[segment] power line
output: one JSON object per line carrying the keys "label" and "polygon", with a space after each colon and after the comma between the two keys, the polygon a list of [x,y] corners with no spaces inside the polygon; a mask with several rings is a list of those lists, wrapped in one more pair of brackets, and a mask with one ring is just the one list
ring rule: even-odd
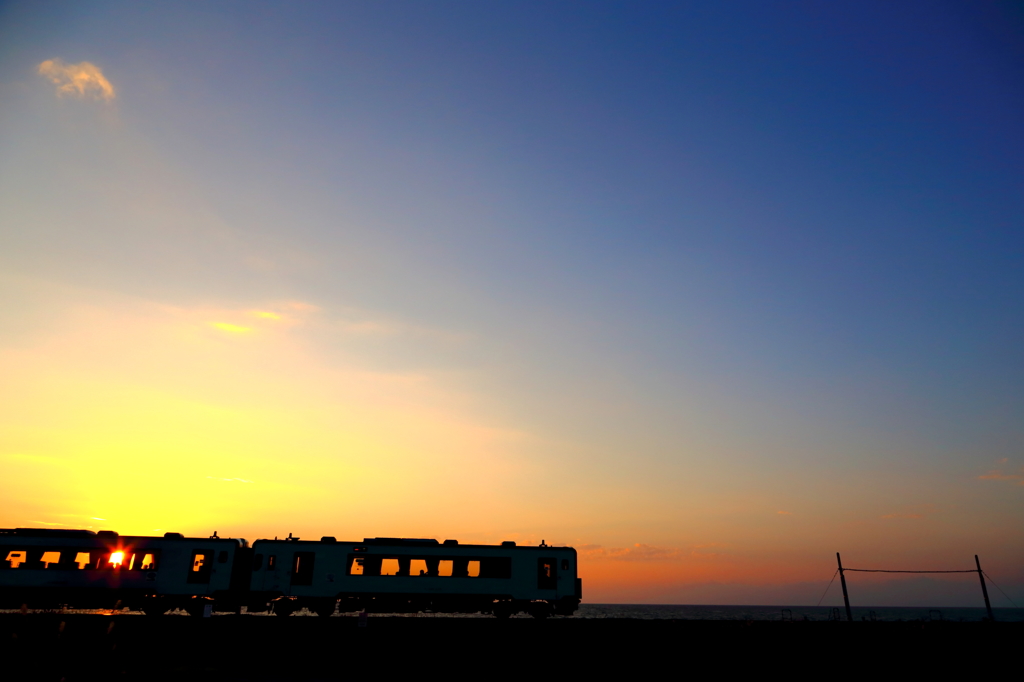
{"label": "power line", "polygon": [[[982,569],[978,556],[975,555],[976,570],[902,570],[843,568],[840,555],[837,551],[836,555],[838,570],[842,583],[844,599],[848,621],[853,620],[847,589],[845,575],[847,571],[852,572],[898,574],[959,574],[974,573],[978,575],[988,615],[988,620],[995,620],[991,606],[985,580],[986,575]],[[1016,607],[1012,599],[993,581],[989,578],[993,585]]]}
{"label": "power line", "polygon": [[833,574],[832,578],[829,583],[816,606],[820,606],[820,604],[823,600],[828,591],[836,576],[839,572],[837,568],[837,571]]}
{"label": "power line", "polygon": [[975,573],[979,572],[973,568],[969,570],[887,570],[884,568],[844,568],[843,571],[851,570],[855,570],[859,573]]}
{"label": "power line", "polygon": [[995,583],[987,573],[983,573],[992,583],[1010,602],[1015,608],[1019,608],[1016,604],[998,584]]}

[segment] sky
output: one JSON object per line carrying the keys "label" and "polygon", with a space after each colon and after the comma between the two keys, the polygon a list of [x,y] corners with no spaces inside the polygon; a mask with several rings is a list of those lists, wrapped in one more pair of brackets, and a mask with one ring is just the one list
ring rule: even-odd
{"label": "sky", "polygon": [[[902,569],[972,569],[974,555],[1011,598],[1024,601],[1024,11],[1011,2],[544,2],[64,3],[43,1],[0,4],[0,525],[246,537],[426,537],[576,546],[586,602],[814,604],[830,580],[838,550],[849,567]],[[854,604],[981,606],[975,575],[944,577],[855,576],[849,583]],[[834,588],[822,604],[842,603]]]}

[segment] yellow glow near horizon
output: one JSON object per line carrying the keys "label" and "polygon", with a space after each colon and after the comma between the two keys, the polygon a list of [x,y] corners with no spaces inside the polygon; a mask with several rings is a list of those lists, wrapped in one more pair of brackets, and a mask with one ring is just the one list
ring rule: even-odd
{"label": "yellow glow near horizon", "polygon": [[[424,376],[371,372],[324,357],[304,340],[302,320],[241,339],[237,334],[209,335],[209,318],[236,316],[243,311],[186,310],[116,301],[107,306],[78,308],[60,332],[29,347],[0,349],[0,371],[7,387],[0,395],[0,491],[2,524],[116,529],[123,534],[153,534],[159,529],[208,534],[216,528],[234,527],[256,536],[290,524],[292,530],[311,523],[311,508],[322,526],[364,528],[395,524],[457,525],[470,507],[478,520],[493,515],[503,495],[495,495],[491,481],[515,482],[520,464],[515,453],[525,435],[480,423],[464,406],[459,394]],[[459,504],[434,506],[429,520],[420,511],[433,498],[458,491]],[[294,315],[316,315],[314,305]],[[239,327],[219,322],[216,328],[231,331]]]}

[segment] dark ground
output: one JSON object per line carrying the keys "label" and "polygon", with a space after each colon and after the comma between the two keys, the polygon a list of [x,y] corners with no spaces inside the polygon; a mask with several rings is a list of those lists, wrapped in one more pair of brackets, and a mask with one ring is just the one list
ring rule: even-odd
{"label": "dark ground", "polygon": [[378,678],[410,673],[419,678],[441,676],[454,681],[542,675],[555,682],[575,673],[633,677],[637,675],[676,678],[693,676],[886,677],[891,673],[953,672],[962,666],[990,678],[1004,663],[1014,669],[1024,638],[1024,623],[888,622],[772,622],[594,619],[531,619],[370,617],[366,628],[360,628],[356,618],[218,616],[213,618],[30,614],[4,614],[0,616],[0,680],[134,680],[177,679],[244,680]]}

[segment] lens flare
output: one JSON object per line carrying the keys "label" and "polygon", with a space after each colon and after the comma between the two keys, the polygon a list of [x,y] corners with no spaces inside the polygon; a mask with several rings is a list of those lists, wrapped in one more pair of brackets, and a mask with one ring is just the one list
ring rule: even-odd
{"label": "lens flare", "polygon": [[115,551],[110,555],[109,564],[119,567],[122,565],[124,558],[124,551]]}

